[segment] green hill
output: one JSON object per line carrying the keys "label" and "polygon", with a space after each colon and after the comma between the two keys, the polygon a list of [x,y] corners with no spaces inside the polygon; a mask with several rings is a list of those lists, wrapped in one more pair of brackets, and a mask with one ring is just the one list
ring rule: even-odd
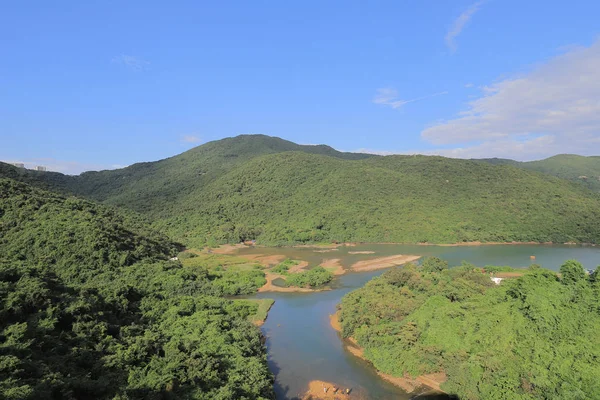
{"label": "green hill", "polygon": [[600,192],[600,156],[592,156],[588,157],[568,154],[561,154],[542,160],[527,162],[519,162],[511,160],[501,159],[484,159],[483,161],[494,164],[508,164],[527,169],[541,172],[579,183],[593,191]]}
{"label": "green hill", "polygon": [[258,311],[258,303],[224,299],[221,295],[234,292],[253,293],[258,287],[247,284],[240,289],[240,279],[232,274],[212,273],[200,264],[184,268],[180,262],[167,260],[179,247],[143,223],[139,217],[76,198],[68,198],[7,179],[0,179],[0,398],[5,399],[219,399],[273,399],[272,376],[267,367],[266,354],[260,331],[247,320]]}
{"label": "green hill", "polygon": [[579,185],[544,174],[509,165],[491,165],[485,162],[422,156],[400,156],[372,157],[367,155],[337,152],[327,146],[300,146],[280,139],[263,136],[241,136],[209,143],[177,156],[157,162],[138,164],[120,170],[85,173],[77,177],[58,176],[32,172],[21,172],[31,182],[126,208],[142,213],[152,220],[155,227],[188,245],[213,244],[255,239],[264,244],[333,241],[402,242],[435,242],[440,243],[472,241],[600,242],[600,197]]}
{"label": "green hill", "polygon": [[594,242],[600,238],[600,203],[598,197],[574,184],[552,177],[508,166],[492,166],[476,162],[424,156],[394,156],[351,161],[300,153],[281,153],[257,158],[235,169],[179,202],[179,214],[165,219],[158,224],[186,242],[208,238],[233,242],[256,238],[265,243],[285,243],[309,241],[432,242],[491,241]]}

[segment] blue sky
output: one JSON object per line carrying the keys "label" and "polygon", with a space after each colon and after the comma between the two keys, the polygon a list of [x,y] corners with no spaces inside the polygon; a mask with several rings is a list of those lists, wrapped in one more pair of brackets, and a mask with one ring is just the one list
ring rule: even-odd
{"label": "blue sky", "polygon": [[164,2],[144,1],[103,2],[59,1],[24,1],[5,3],[0,16],[0,160],[49,165],[50,169],[73,174],[90,169],[112,168],[172,156],[207,141],[248,133],[262,133],[306,144],[324,143],[341,150],[386,153],[422,153],[461,157],[506,157],[524,160],[541,158],[558,153],[600,154],[600,2],[591,0],[557,1],[488,0],[322,1],[283,2],[279,1]]}

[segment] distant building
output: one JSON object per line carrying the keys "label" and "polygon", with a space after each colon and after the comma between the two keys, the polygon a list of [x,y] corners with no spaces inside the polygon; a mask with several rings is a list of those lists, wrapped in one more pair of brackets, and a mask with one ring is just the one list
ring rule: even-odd
{"label": "distant building", "polygon": [[503,278],[495,277],[491,277],[491,280],[497,285],[498,285],[504,280]]}
{"label": "distant building", "polygon": [[18,168],[23,168],[25,167],[24,164],[25,163],[12,163],[10,164]]}
{"label": "distant building", "polygon": [[36,169],[38,171],[47,171],[47,168],[44,166],[37,166]]}

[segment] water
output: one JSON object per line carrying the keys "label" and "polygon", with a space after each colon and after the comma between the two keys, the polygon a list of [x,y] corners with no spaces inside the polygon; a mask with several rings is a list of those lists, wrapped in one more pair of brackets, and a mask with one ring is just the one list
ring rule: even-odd
{"label": "water", "polygon": [[[411,399],[410,395],[380,378],[370,364],[354,356],[347,351],[337,332],[332,329],[329,322],[329,315],[334,313],[341,297],[350,291],[363,286],[367,281],[385,271],[381,270],[367,273],[348,273],[335,280],[331,291],[308,293],[258,293],[257,298],[272,298],[276,300],[263,327],[267,342],[270,367],[276,377],[275,389],[278,399],[298,399],[306,391],[309,380],[323,380],[354,389],[352,398],[383,399]],[[592,247],[547,245],[500,245],[455,247],[398,245],[370,245],[343,247],[336,251],[321,253],[309,248],[258,248],[241,250],[239,254],[281,254],[293,259],[307,260],[311,265],[318,265],[323,259],[340,258],[342,266],[347,267],[360,260],[397,254],[433,255],[446,259],[452,266],[459,265],[464,260],[479,266],[494,265],[525,267],[534,262],[548,269],[557,270],[563,262],[569,259],[577,259],[589,270],[600,264],[600,248]],[[374,254],[349,254],[357,251],[374,251]],[[535,256],[535,261],[531,260],[530,256]]]}

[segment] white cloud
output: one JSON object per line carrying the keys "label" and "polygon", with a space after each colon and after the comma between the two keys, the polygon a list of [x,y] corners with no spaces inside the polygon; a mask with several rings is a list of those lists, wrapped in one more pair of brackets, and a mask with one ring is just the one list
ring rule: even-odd
{"label": "white cloud", "polygon": [[525,157],[533,154],[546,155],[569,152],[585,154],[600,153],[600,39],[589,47],[579,47],[552,59],[522,76],[503,80],[483,88],[481,96],[469,103],[469,108],[452,119],[427,128],[421,132],[421,137],[432,144],[441,145],[458,144],[462,147],[454,151],[464,154],[509,154],[513,151]]}
{"label": "white cloud", "polygon": [[447,94],[448,92],[445,91],[424,96],[408,100],[403,100],[398,98],[398,93],[396,89],[390,88],[379,88],[376,95],[373,99],[373,103],[388,106],[394,109],[398,109],[407,104],[410,103],[419,101],[438,96]]}
{"label": "white cloud", "polygon": [[474,87],[474,84],[472,83],[468,83],[463,86],[466,88],[470,88]]}
{"label": "white cloud", "polygon": [[187,143],[197,143],[201,141],[201,138],[195,135],[186,135],[181,138],[181,140],[182,142]]}
{"label": "white cloud", "polygon": [[59,160],[52,158],[15,159],[4,158],[0,161],[7,163],[23,163],[27,169],[34,169],[38,166],[43,166],[47,168],[47,171],[54,172],[58,172],[70,175],[77,175],[86,171],[95,171],[124,168],[126,165],[106,165],[89,163],[85,163],[74,161]]}
{"label": "white cloud", "polygon": [[146,69],[151,63],[140,58],[135,56],[122,54],[113,58],[110,62],[122,65],[134,71],[141,71]]}
{"label": "white cloud", "polygon": [[452,26],[445,36],[445,41],[447,46],[451,52],[455,52],[457,47],[456,43],[456,39],[461,33],[467,24],[473,16],[480,8],[485,2],[485,0],[477,2],[473,4],[466,10],[453,22]]}

